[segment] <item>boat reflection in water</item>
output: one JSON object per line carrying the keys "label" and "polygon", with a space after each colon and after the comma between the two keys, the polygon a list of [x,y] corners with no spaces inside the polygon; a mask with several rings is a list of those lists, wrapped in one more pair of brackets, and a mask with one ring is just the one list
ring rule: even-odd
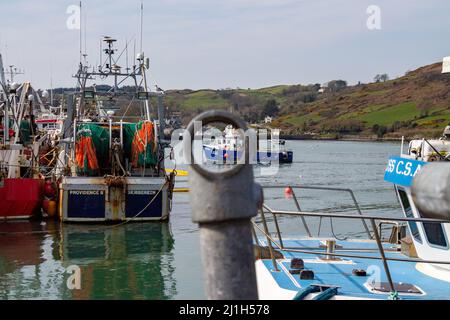
{"label": "boat reflection in water", "polygon": [[[11,223],[0,223],[0,295],[1,299],[169,299],[176,295],[176,282],[174,277],[173,254],[174,241],[171,232],[169,223],[130,223],[118,226],[92,225],[61,225],[50,221],[46,223],[19,222]],[[69,289],[67,283],[72,273],[67,271],[69,266],[79,266],[81,273],[81,289]]]}

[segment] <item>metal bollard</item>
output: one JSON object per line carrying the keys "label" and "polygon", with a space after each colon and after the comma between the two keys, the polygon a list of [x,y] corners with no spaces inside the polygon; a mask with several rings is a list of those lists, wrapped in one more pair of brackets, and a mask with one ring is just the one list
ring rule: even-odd
{"label": "metal bollard", "polygon": [[[184,151],[188,150],[190,164],[192,169],[189,178],[193,222],[198,223],[200,228],[200,242],[206,294],[208,299],[238,300],[258,300],[252,233],[251,218],[256,216],[258,208],[262,203],[262,188],[254,182],[253,169],[249,163],[234,165],[232,169],[221,172],[212,172],[193,162],[191,147],[195,137],[194,122],[199,121],[204,125],[215,122],[231,124],[236,128],[247,130],[245,123],[231,113],[219,110],[211,110],[201,114],[190,122],[184,140]],[[246,152],[248,155],[248,143],[246,143]]]}
{"label": "metal bollard", "polygon": [[450,221],[450,163],[442,162],[438,163],[432,163],[428,164],[421,169],[413,180],[413,184],[411,190],[414,201],[417,206],[423,215],[424,218],[432,218]]}

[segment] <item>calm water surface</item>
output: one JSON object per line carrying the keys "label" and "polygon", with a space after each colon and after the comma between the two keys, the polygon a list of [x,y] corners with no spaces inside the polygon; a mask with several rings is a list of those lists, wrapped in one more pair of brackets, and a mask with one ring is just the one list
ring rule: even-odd
{"label": "calm water surface", "polygon": [[[59,225],[53,222],[28,222],[0,223],[0,299],[204,299],[198,239],[198,227],[192,223],[188,194],[175,194],[171,219],[169,223],[132,223],[116,227],[108,226]],[[255,167],[256,180],[265,185],[310,185],[352,189],[364,214],[399,215],[400,210],[391,185],[383,181],[384,170],[388,156],[399,154],[400,145],[396,143],[321,141],[289,141],[288,146],[294,150],[294,164],[281,166],[277,176],[261,176],[261,167]],[[299,198],[302,209],[348,213],[357,213],[349,195],[343,193],[294,189]],[[307,218],[312,233],[324,236],[334,233],[340,237],[365,237],[364,228],[358,219],[351,223],[334,219],[332,229],[329,219]],[[265,191],[266,202],[273,207],[289,210],[295,209],[292,199],[286,199],[283,188]],[[302,225],[297,217],[282,217],[280,223],[283,236],[306,234]],[[81,268],[81,290],[68,290],[66,283],[70,275],[65,269],[75,264]]]}

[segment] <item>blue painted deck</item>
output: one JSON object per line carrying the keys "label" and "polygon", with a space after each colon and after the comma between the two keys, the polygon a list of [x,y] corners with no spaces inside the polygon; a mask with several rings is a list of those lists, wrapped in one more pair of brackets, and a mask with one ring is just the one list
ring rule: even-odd
{"label": "blue painted deck", "polygon": [[[285,270],[280,268],[281,272],[272,272],[273,267],[271,259],[263,260],[264,265],[271,273],[273,277],[281,288],[291,290],[298,291],[312,284],[322,284],[339,286],[338,295],[351,296],[357,298],[387,299],[389,294],[378,294],[370,292],[364,285],[368,280],[375,269],[380,270],[381,282],[388,282],[385,274],[382,261],[378,260],[362,258],[341,258],[345,261],[351,261],[355,264],[338,263],[319,261],[315,262],[321,255],[309,254],[281,251],[287,261],[277,260],[278,264],[284,266]],[[400,299],[450,299],[450,283],[426,275],[415,269],[416,263],[406,262],[388,261],[389,268],[394,282],[400,282],[412,284],[424,291],[424,295],[414,295],[400,294]],[[344,253],[368,256],[380,256],[375,242],[359,242],[337,241],[337,245],[342,245],[344,250],[338,250],[337,253]],[[291,258],[300,258],[304,260],[305,269],[314,270],[315,280],[300,280],[299,275],[291,275],[286,273],[290,268],[290,262]],[[314,246],[318,252],[325,251],[317,247],[321,240],[305,240],[283,240],[284,247],[294,247],[298,249],[309,250]],[[363,269],[367,271],[367,277],[359,277],[352,274],[352,269]],[[409,258],[399,252],[385,251],[387,257]],[[384,244],[384,249],[393,248],[392,244]],[[360,251],[350,251],[357,248],[364,249]],[[297,287],[291,277],[301,286]],[[266,244],[265,240],[260,240],[260,244]],[[369,252],[368,249],[375,249]]]}

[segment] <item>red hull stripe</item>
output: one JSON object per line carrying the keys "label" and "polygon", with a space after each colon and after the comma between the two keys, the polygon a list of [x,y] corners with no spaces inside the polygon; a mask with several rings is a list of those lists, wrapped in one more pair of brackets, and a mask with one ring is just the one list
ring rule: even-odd
{"label": "red hull stripe", "polygon": [[43,180],[39,179],[4,179],[4,187],[0,187],[0,197],[1,201],[0,210],[0,219],[5,218],[10,219],[31,217],[40,208],[43,197],[42,189],[43,185]]}

